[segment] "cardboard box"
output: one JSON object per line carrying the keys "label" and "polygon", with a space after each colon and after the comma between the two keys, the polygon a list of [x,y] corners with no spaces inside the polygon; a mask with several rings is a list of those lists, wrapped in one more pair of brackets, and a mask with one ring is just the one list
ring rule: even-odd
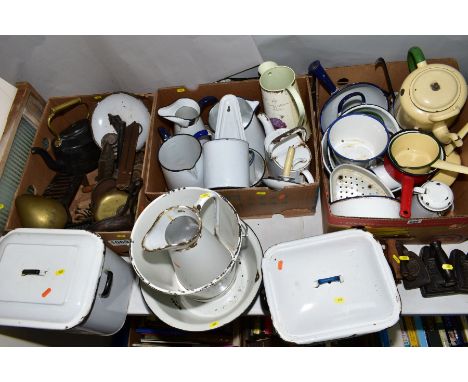
{"label": "cardboard box", "polygon": [[[17,195],[25,194],[29,187],[33,186],[37,194],[41,195],[56,173],[47,167],[43,160],[38,156],[30,154],[27,161],[21,182],[18,188]],[[50,148],[54,137],[47,127],[47,121],[51,108],[79,96],[88,107],[91,115],[98,102],[107,94],[90,95],[66,97],[55,97],[49,99],[42,115],[38,131],[33,142],[33,146],[43,147],[45,141]],[[103,239],[106,245],[120,255],[124,255],[128,254],[130,242],[130,231],[119,231],[117,232],[97,232]],[[72,123],[85,116],[86,114],[84,106],[79,106],[60,116],[54,119],[54,128],[60,133]],[[12,207],[7,223],[6,230],[22,227],[15,206]],[[72,203],[70,209],[79,204],[89,204],[91,197],[91,193],[83,193],[81,187]],[[147,107],[149,112],[153,113],[153,94],[135,94],[135,96],[142,100]],[[137,212],[142,210],[146,204],[144,193],[144,187],[142,187],[139,194],[137,208]],[[90,184],[94,184],[94,178],[97,173],[97,169],[95,171],[87,175]],[[145,170],[145,163],[148,152],[148,141],[144,153],[144,159],[142,173],[142,177]]]}
{"label": "cardboard box", "polygon": [[[331,214],[329,200],[329,178],[321,160],[320,162],[322,177],[321,176],[322,195],[321,199],[324,231],[329,232],[350,228],[362,228],[372,233],[378,238],[401,238],[404,242],[419,243],[425,243],[436,239],[445,242],[462,242],[468,238],[468,176],[460,174],[452,187],[455,196],[453,212],[446,216],[437,218],[413,219],[386,219],[341,217]],[[341,84],[359,82],[369,82],[375,84],[387,91],[384,74],[381,68],[375,68],[373,64],[344,67],[328,68],[327,72],[335,83]],[[394,90],[398,92],[403,81],[409,73],[406,61],[387,63]],[[317,80],[316,85],[316,118],[319,119],[321,109],[330,95]],[[468,120],[468,105],[465,105],[455,125],[451,127],[451,131],[458,131]],[[468,143],[465,139],[465,143],[460,152],[462,164],[468,165]],[[453,59],[446,59],[428,60],[429,63],[440,62],[458,68],[457,62]]]}
{"label": "cardboard box", "polygon": [[[319,152],[316,144],[318,139],[316,127],[311,126],[313,134],[307,143],[311,150],[313,157],[310,167],[310,171],[314,178],[314,183],[297,187],[292,187],[279,191],[275,191],[265,187],[255,187],[240,189],[222,189],[217,191],[228,199],[234,206],[241,217],[270,217],[274,214],[281,214],[288,216],[314,215],[317,201],[320,177],[319,164]],[[247,99],[262,101],[261,92],[258,80],[246,80],[221,83],[204,84],[193,90],[181,87],[160,88],[155,95],[156,112],[159,108],[169,105],[180,98],[190,98],[198,100],[206,96],[211,95],[220,99],[227,94],[233,94]],[[165,192],[167,188],[163,174],[157,158],[158,151],[162,142],[158,132],[158,127],[163,127],[172,131],[172,123],[162,118],[155,112],[152,116],[152,120],[149,140],[148,171],[145,175],[145,193],[150,200],[154,200]],[[310,86],[308,77],[302,76],[297,78],[297,83],[310,121],[314,122],[311,112],[312,100],[310,96]],[[201,114],[203,120],[207,126],[209,107]]]}

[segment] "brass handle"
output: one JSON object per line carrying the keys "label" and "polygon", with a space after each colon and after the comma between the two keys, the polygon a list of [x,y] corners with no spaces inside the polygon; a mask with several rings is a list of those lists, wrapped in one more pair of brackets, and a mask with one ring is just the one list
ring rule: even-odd
{"label": "brass handle", "polygon": [[54,144],[58,148],[61,144],[61,139],[59,134],[52,128],[51,124],[54,118],[68,110],[77,106],[83,104],[85,105],[88,111],[87,118],[89,118],[89,109],[87,105],[83,103],[81,98],[77,97],[54,107],[52,107],[50,113],[48,117],[48,127],[50,132],[54,135],[56,139]]}

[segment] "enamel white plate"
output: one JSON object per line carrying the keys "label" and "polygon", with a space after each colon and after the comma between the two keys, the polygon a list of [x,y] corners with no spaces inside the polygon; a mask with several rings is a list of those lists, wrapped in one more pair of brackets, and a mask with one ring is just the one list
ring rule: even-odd
{"label": "enamel white plate", "polygon": [[291,182],[273,178],[265,178],[261,180],[266,186],[274,190],[281,190],[286,187],[294,187],[299,186],[302,184],[293,181]]}
{"label": "enamel white plate", "polygon": [[236,272],[236,277],[231,287],[222,295],[205,302],[196,301],[189,296],[173,296],[156,291],[145,285],[141,285],[142,294],[149,308],[156,316],[167,324],[176,328],[188,331],[205,331],[217,328],[229,323],[241,315],[250,305],[257,295],[262,279],[261,264],[263,252],[260,243],[253,230],[248,226],[247,242],[242,247]]}
{"label": "enamel white plate", "polygon": [[104,135],[108,133],[116,133],[109,121],[108,114],[117,115],[128,125],[135,121],[141,125],[142,129],[137,142],[137,150],[141,150],[144,146],[148,138],[150,123],[150,114],[142,101],[134,97],[124,93],[116,93],[108,96],[98,103],[92,115],[91,123],[94,139],[97,145],[101,148],[101,141]]}

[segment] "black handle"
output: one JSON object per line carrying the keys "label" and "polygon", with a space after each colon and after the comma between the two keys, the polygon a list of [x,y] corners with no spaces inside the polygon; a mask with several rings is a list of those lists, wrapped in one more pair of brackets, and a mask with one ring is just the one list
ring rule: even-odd
{"label": "black handle", "polygon": [[380,57],[376,60],[375,65],[375,67],[380,66],[381,66],[384,72],[385,80],[386,78],[387,89],[393,105],[395,101],[395,93],[392,84],[387,65],[385,61],[382,57]]}
{"label": "black handle", "polygon": [[218,98],[214,96],[205,96],[198,101],[198,105],[200,106],[200,112],[202,112],[206,107],[217,104],[218,102]]}
{"label": "black handle", "polygon": [[45,274],[40,272],[42,271],[38,269],[23,269],[21,275],[22,276],[33,275],[42,276]]}
{"label": "black handle", "polygon": [[430,247],[434,252],[437,264],[438,264],[439,270],[445,281],[445,286],[448,287],[456,285],[456,281],[454,273],[452,264],[451,264],[447,255],[443,249],[440,241],[435,241],[430,243]]}
{"label": "black handle", "polygon": [[107,298],[109,295],[112,287],[113,281],[113,272],[109,270],[106,270],[104,271],[107,275],[106,283],[103,291],[100,295],[101,298]]}

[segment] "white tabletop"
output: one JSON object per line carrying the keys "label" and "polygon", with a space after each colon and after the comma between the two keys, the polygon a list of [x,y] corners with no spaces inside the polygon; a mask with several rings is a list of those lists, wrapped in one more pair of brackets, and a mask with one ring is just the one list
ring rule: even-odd
{"label": "white tabletop", "polygon": [[[292,218],[285,218],[281,215],[275,215],[271,218],[261,219],[245,219],[246,223],[251,227],[258,237],[264,253],[271,246],[279,243],[323,234],[320,199],[317,204],[317,210],[316,215]],[[398,287],[402,303],[402,315],[446,315],[468,314],[468,295],[458,295],[439,297],[423,298],[419,289],[411,290],[405,290],[401,283]],[[128,310],[128,315],[147,315],[151,313],[141,294],[138,281],[134,281],[133,288]],[[247,313],[249,315],[266,315],[258,298]],[[468,251],[468,241],[460,244],[442,245],[448,255],[452,249],[458,248],[464,251]],[[422,245],[405,245],[408,249],[418,254]]]}

